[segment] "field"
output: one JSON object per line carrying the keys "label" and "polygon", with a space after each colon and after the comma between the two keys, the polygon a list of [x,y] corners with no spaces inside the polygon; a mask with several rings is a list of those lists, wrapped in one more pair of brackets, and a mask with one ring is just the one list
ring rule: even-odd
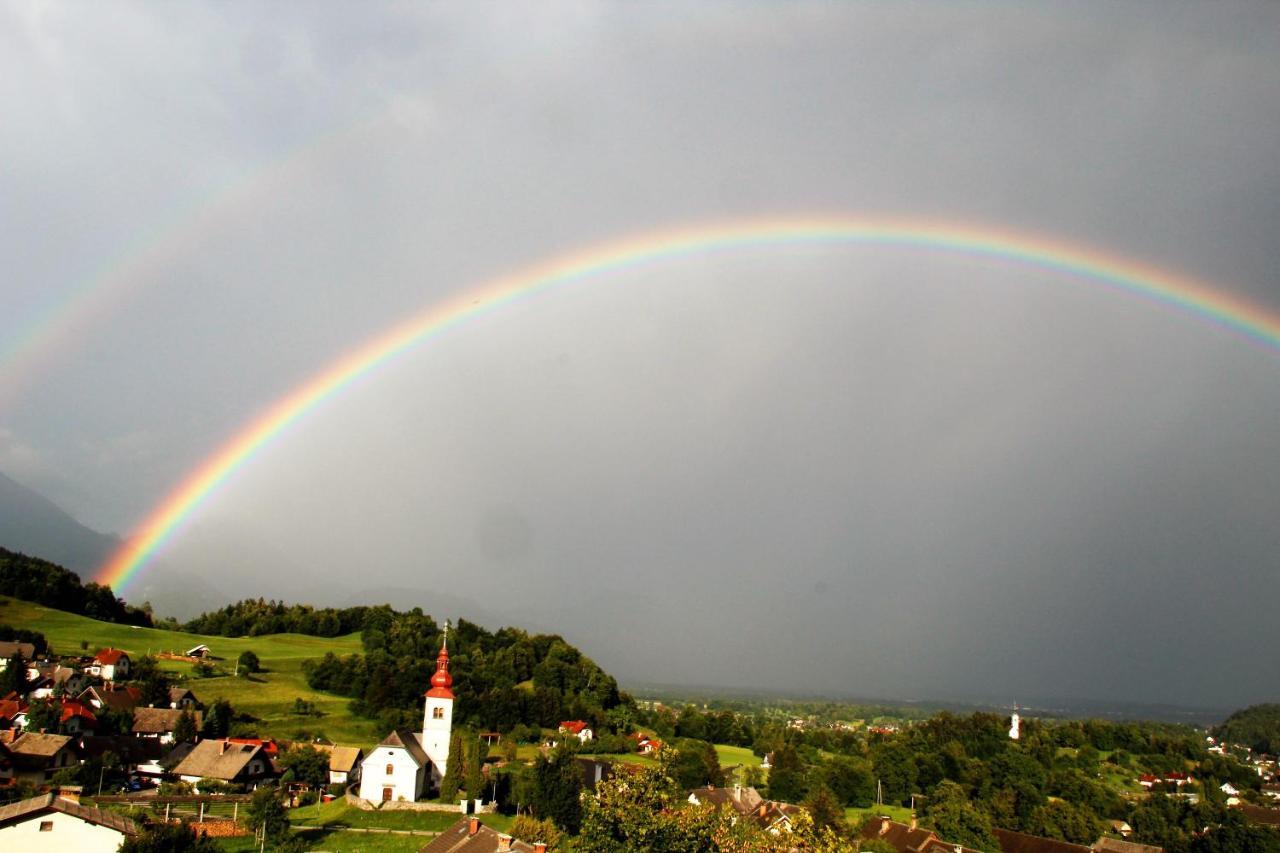
{"label": "field", "polygon": [[913,816],[912,810],[906,807],[890,805],[874,805],[866,808],[851,807],[845,808],[845,821],[851,827],[857,829],[868,817],[879,816],[886,816],[896,821],[909,824]]}
{"label": "field", "polygon": [[[329,639],[295,634],[283,634],[235,639],[105,623],[0,595],[0,623],[41,631],[57,653],[80,654],[82,642],[88,644],[88,653],[107,646],[123,649],[135,658],[148,653],[181,652],[203,642],[211,648],[218,667],[233,670],[240,652],[253,650],[265,671],[249,678],[228,676],[205,678],[194,677],[192,665],[182,661],[160,660],[161,668],[186,679],[185,683],[204,704],[221,697],[230,701],[236,710],[259,718],[256,727],[261,736],[296,739],[300,732],[312,732],[338,743],[370,749],[383,735],[376,722],[355,717],[347,711],[347,699],[310,690],[301,671],[302,660],[321,657],[328,651],[341,655],[361,651],[357,633]],[[292,713],[296,697],[313,704],[319,716],[303,716]]]}

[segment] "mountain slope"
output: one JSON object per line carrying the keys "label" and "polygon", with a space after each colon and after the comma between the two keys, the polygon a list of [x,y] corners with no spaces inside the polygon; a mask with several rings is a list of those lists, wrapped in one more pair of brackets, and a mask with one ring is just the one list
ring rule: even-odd
{"label": "mountain slope", "polygon": [[86,579],[121,544],[119,539],[90,529],[40,494],[0,473],[0,546],[47,560],[69,569]]}

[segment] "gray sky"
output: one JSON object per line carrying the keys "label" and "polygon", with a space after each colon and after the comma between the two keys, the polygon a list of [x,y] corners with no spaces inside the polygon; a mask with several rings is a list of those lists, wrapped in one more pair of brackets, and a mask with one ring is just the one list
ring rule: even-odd
{"label": "gray sky", "polygon": [[[127,534],[193,467],[263,408],[342,353],[416,310],[544,258],[638,231],[739,217],[821,212],[934,218],[1036,232],[1198,278],[1280,312],[1280,8],[1273,4],[510,4],[98,5],[3,3],[0,13],[0,349],[78,293],[96,293],[88,321],[49,341],[41,359],[0,365],[0,470],[45,494],[94,528]],[[317,601],[399,589],[472,601],[510,621],[559,630],[624,679],[786,687],[899,697],[1073,696],[1224,705],[1279,698],[1280,356],[1198,318],[1044,271],[997,261],[887,248],[746,250],[631,269],[495,311],[416,351],[315,410],[209,500],[163,554],[165,572],[225,571],[238,592]]]}

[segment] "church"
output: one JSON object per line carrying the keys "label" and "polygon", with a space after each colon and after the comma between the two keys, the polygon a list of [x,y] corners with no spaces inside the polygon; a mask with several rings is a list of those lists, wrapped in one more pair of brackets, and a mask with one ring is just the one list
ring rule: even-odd
{"label": "church", "polygon": [[448,670],[449,660],[447,647],[448,623],[429,688],[426,693],[422,732],[414,732],[407,729],[395,729],[367,756],[363,764],[359,796],[371,802],[414,801],[437,789],[446,771],[451,733],[453,703],[452,678]]}

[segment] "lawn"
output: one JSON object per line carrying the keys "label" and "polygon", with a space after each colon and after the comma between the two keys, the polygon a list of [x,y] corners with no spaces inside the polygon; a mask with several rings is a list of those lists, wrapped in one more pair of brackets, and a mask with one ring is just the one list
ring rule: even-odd
{"label": "lawn", "polygon": [[906,807],[890,805],[874,805],[866,808],[856,807],[849,807],[845,809],[845,821],[851,827],[856,829],[862,825],[868,817],[877,816],[886,816],[896,821],[909,824],[913,818],[913,814],[910,808]]}
{"label": "lawn", "polygon": [[[715,744],[714,748],[721,766],[726,768],[744,766],[761,766],[762,758],[754,754],[749,748]],[[731,784],[740,780],[740,770],[734,769],[733,778],[726,777],[725,784]]]}
{"label": "lawn", "polygon": [[[394,810],[362,810],[351,805],[340,798],[327,803],[310,805],[290,810],[289,815],[291,823],[298,827],[338,826],[356,828],[376,828],[438,832],[457,822],[463,816],[458,812],[425,812]],[[482,823],[501,831],[508,830],[513,818],[499,814],[481,815]]]}
{"label": "lawn", "polygon": [[[300,731],[314,732],[335,742],[370,749],[383,735],[376,722],[352,716],[347,709],[348,699],[311,690],[301,671],[302,661],[321,657],[329,650],[341,656],[362,650],[358,633],[328,639],[291,633],[239,638],[218,637],[106,623],[0,595],[0,623],[41,631],[58,653],[79,654],[82,642],[88,642],[88,653],[107,646],[123,649],[135,658],[148,653],[181,652],[202,642],[210,647],[219,667],[234,669],[236,659],[245,650],[254,651],[266,671],[247,678],[226,677],[196,678],[191,665],[181,661],[161,661],[162,668],[186,678],[185,683],[204,704],[221,697],[230,701],[237,711],[248,713],[260,720],[256,727],[262,736],[295,739]],[[320,716],[302,716],[291,713],[296,697],[313,703]]]}

